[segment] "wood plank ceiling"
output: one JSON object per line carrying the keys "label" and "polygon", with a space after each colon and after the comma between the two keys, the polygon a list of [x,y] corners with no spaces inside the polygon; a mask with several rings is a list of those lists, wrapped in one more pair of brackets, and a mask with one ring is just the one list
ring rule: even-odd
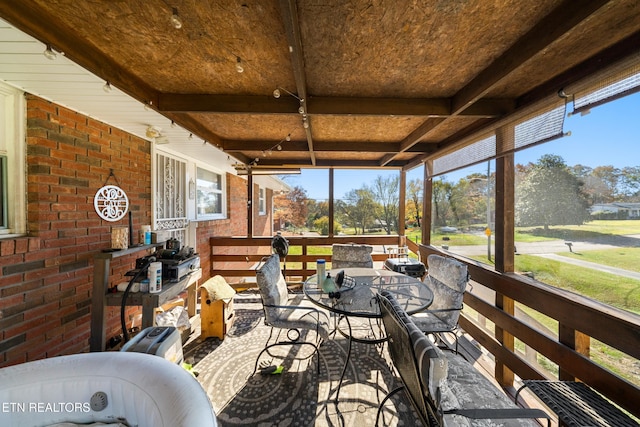
{"label": "wood plank ceiling", "polygon": [[[520,0],[446,0],[428,1],[234,0],[230,1],[154,0],[75,1],[71,0],[0,0],[0,17],[102,79],[245,164],[250,164],[253,170],[308,167],[377,167],[411,168],[473,132],[482,129],[607,64],[637,52],[640,41],[640,2],[636,0],[539,0],[531,3]],[[182,28],[174,27],[171,15],[178,15]]]}

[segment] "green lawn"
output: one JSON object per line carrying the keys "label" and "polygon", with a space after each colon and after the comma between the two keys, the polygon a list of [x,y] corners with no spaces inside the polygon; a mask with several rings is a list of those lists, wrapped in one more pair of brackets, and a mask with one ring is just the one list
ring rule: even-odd
{"label": "green lawn", "polygon": [[[596,239],[611,236],[620,236],[636,234],[640,234],[640,221],[628,220],[596,220],[583,225],[559,226],[553,226],[546,230],[541,227],[516,227],[515,232],[515,242],[531,242],[555,240],[585,240]],[[473,232],[441,233],[437,229],[432,232],[431,239],[433,246],[439,246],[446,244],[454,246],[486,244],[486,237],[480,230],[483,225],[479,225],[477,230]],[[406,230],[406,235],[413,241],[420,241],[421,229],[415,228]],[[447,237],[449,240],[442,239]]]}
{"label": "green lawn", "polygon": [[601,250],[597,250],[580,252],[568,252],[558,253],[560,255],[572,258],[596,263],[623,269],[638,272],[640,272],[640,248],[622,247],[621,248]]}
{"label": "green lawn", "polygon": [[[520,272],[530,272],[537,280],[562,289],[566,289],[619,308],[640,314],[640,281],[603,272],[543,258],[532,255],[526,255],[522,254],[515,257],[515,271]],[[487,264],[487,258],[483,256],[476,256],[472,258]]]}

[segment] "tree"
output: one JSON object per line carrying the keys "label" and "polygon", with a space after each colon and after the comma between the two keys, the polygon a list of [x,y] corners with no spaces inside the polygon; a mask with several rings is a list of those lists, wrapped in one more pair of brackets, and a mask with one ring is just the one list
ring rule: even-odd
{"label": "tree", "polygon": [[418,178],[409,181],[407,188],[407,195],[409,199],[407,205],[407,213],[409,217],[413,216],[416,220],[416,224],[419,228],[421,225],[422,202],[423,188],[423,181]]}
{"label": "tree", "polygon": [[303,227],[305,224],[307,216],[307,195],[305,190],[301,186],[296,186],[289,192],[283,195],[279,195],[274,198],[274,209],[276,212],[274,215],[275,218],[280,218],[285,221],[286,224],[295,227]]}
{"label": "tree", "polygon": [[453,189],[453,184],[447,181],[445,176],[441,176],[440,179],[432,181],[432,206],[433,214],[432,216],[434,225],[439,226],[446,226],[448,221],[450,207],[451,193]]}
{"label": "tree", "polygon": [[[313,221],[313,228],[322,235],[329,235],[329,220],[328,216],[323,216]],[[334,221],[334,233],[338,234],[341,232],[341,228],[339,224]]]}
{"label": "tree", "polygon": [[621,172],[620,184],[621,188],[620,193],[625,197],[625,201],[631,202],[640,200],[640,166],[630,167],[624,167]]}
{"label": "tree", "polygon": [[375,217],[374,212],[376,205],[372,194],[365,186],[364,188],[351,190],[345,195],[345,199],[336,205],[337,210],[341,215],[345,222],[354,227],[357,235],[359,226],[363,235],[368,225],[372,223]]}
{"label": "tree", "polygon": [[608,166],[599,166],[593,169],[590,178],[598,183],[597,187],[600,191],[596,195],[594,199],[594,203],[609,203],[618,200],[618,185],[620,180],[621,170],[610,165]]}
{"label": "tree", "polygon": [[374,199],[378,205],[375,211],[375,215],[387,234],[398,230],[399,202],[399,176],[396,175],[385,178],[381,176],[377,176],[370,189]]}
{"label": "tree", "polygon": [[524,178],[517,188],[516,213],[516,226],[543,226],[546,231],[550,225],[579,225],[589,220],[587,197],[582,190],[582,182],[573,175],[560,156],[547,154],[541,157]]}
{"label": "tree", "polygon": [[307,199],[307,217],[306,224],[309,229],[314,228],[314,222],[318,219],[324,216],[328,216],[329,211],[328,206],[328,201],[324,200],[320,201],[317,201],[313,199]]}

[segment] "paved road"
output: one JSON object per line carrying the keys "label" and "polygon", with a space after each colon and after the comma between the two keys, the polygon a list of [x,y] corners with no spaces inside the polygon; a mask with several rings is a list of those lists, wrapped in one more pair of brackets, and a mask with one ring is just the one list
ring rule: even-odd
{"label": "paved road", "polygon": [[[562,240],[540,242],[518,243],[516,247],[516,252],[520,254],[529,254],[572,264],[629,278],[640,280],[640,273],[577,259],[562,256],[557,253],[570,252],[570,247]],[[578,253],[583,251],[613,249],[623,246],[627,247],[630,246],[640,247],[640,235],[629,235],[627,236],[614,236],[609,241],[605,240],[600,242],[591,242],[585,241],[571,242],[571,251]],[[450,246],[449,251],[465,256],[484,255],[488,252],[486,245],[479,245],[475,246]]]}

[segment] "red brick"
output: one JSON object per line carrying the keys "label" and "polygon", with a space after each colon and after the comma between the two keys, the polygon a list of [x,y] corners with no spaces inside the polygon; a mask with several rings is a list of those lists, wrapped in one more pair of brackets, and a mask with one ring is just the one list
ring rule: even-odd
{"label": "red brick", "polygon": [[0,241],[0,256],[14,255],[16,252],[16,241],[11,239],[12,240],[6,240]]}

